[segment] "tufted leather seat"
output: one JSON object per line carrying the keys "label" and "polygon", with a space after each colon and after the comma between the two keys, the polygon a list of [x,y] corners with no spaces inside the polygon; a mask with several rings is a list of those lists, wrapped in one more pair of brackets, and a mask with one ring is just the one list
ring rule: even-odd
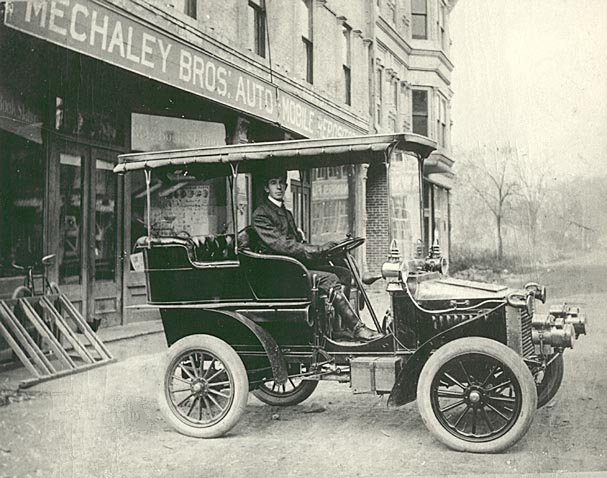
{"label": "tufted leather seat", "polygon": [[217,235],[186,237],[152,237],[148,243],[148,238],[144,236],[138,239],[134,249],[146,248],[148,244],[153,247],[181,246],[186,248],[191,261],[196,262],[211,262],[231,260],[236,260],[235,242],[233,233],[225,235]]}

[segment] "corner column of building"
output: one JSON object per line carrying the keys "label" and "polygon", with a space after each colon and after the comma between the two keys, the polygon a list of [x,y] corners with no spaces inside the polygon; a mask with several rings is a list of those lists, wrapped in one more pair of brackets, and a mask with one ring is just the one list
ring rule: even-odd
{"label": "corner column of building", "polygon": [[366,194],[366,214],[367,218],[366,223],[366,270],[371,273],[377,273],[381,271],[382,264],[385,262],[389,249],[390,233],[390,215],[388,210],[389,206],[388,196],[389,192],[388,184],[387,165],[382,163],[370,164],[367,171]]}

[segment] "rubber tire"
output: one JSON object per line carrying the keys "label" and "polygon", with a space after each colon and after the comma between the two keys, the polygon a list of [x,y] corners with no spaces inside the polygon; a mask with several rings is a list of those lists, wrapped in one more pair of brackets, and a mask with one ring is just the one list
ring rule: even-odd
{"label": "rubber tire", "polygon": [[[208,335],[197,334],[188,336],[177,341],[170,347],[165,358],[158,402],[160,410],[165,419],[181,434],[196,438],[214,438],[222,436],[232,429],[238,422],[247,405],[249,386],[246,369],[241,359],[231,346],[219,338]],[[185,423],[172,411],[167,394],[167,381],[172,362],[184,353],[196,351],[201,350],[211,353],[221,360],[233,378],[234,394],[234,399],[226,416],[219,422],[213,425],[205,427],[198,427]]]}
{"label": "rubber tire", "polygon": [[[450,448],[459,451],[477,453],[498,453],[514,445],[524,436],[532,423],[537,406],[537,394],[535,382],[529,369],[519,355],[503,344],[491,339],[476,337],[458,339],[448,343],[437,350],[424,365],[418,381],[417,392],[417,402],[419,411],[426,426],[433,436]],[[471,442],[458,438],[443,427],[435,415],[432,406],[430,392],[434,377],[445,363],[459,356],[473,353],[478,353],[488,355],[501,362],[510,369],[520,385],[522,402],[520,415],[510,430],[503,435],[492,441],[486,442]]]}
{"label": "rubber tire", "polygon": [[299,404],[311,396],[317,387],[319,382],[318,381],[302,380],[302,382],[292,391],[281,396],[280,394],[271,394],[265,389],[260,387],[252,392],[255,397],[266,404],[274,406],[290,406]]}
{"label": "rubber tire", "polygon": [[21,285],[14,290],[11,297],[13,299],[17,299],[27,297],[32,297],[33,295],[31,290],[27,287],[23,285]]}
{"label": "rubber tire", "polygon": [[537,387],[538,399],[538,403],[537,407],[540,408],[546,405],[556,394],[561,386],[564,375],[564,360],[562,352],[547,368],[544,373],[545,373],[544,378],[541,383]]}

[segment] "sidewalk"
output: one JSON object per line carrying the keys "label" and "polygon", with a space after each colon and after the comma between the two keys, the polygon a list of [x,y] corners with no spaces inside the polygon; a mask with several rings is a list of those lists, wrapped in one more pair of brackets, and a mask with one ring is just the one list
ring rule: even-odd
{"label": "sidewalk", "polygon": [[[165,346],[162,325],[160,320],[131,323],[123,326],[118,326],[100,329],[97,334],[104,344],[108,345],[111,354],[118,361],[130,356],[144,354],[148,352],[164,350]],[[0,390],[18,390],[20,381],[33,377],[18,361],[16,366],[7,370],[0,370]],[[36,392],[36,386],[29,390]]]}

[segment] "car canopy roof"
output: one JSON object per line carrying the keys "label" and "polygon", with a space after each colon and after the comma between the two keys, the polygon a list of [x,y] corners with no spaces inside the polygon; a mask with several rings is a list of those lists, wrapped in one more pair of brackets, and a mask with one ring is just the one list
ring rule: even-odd
{"label": "car canopy roof", "polygon": [[423,136],[406,133],[385,134],[338,138],[293,140],[275,142],[255,143],[154,152],[124,154],[119,156],[119,164],[114,167],[114,173],[123,173],[139,170],[186,170],[208,176],[232,175],[232,167],[237,166],[239,172],[254,172],[259,170],[261,164],[267,166],[269,162],[275,162],[283,168],[292,170],[380,161],[384,161],[387,153],[396,148],[403,151],[410,152],[425,160],[436,148],[435,142]]}

